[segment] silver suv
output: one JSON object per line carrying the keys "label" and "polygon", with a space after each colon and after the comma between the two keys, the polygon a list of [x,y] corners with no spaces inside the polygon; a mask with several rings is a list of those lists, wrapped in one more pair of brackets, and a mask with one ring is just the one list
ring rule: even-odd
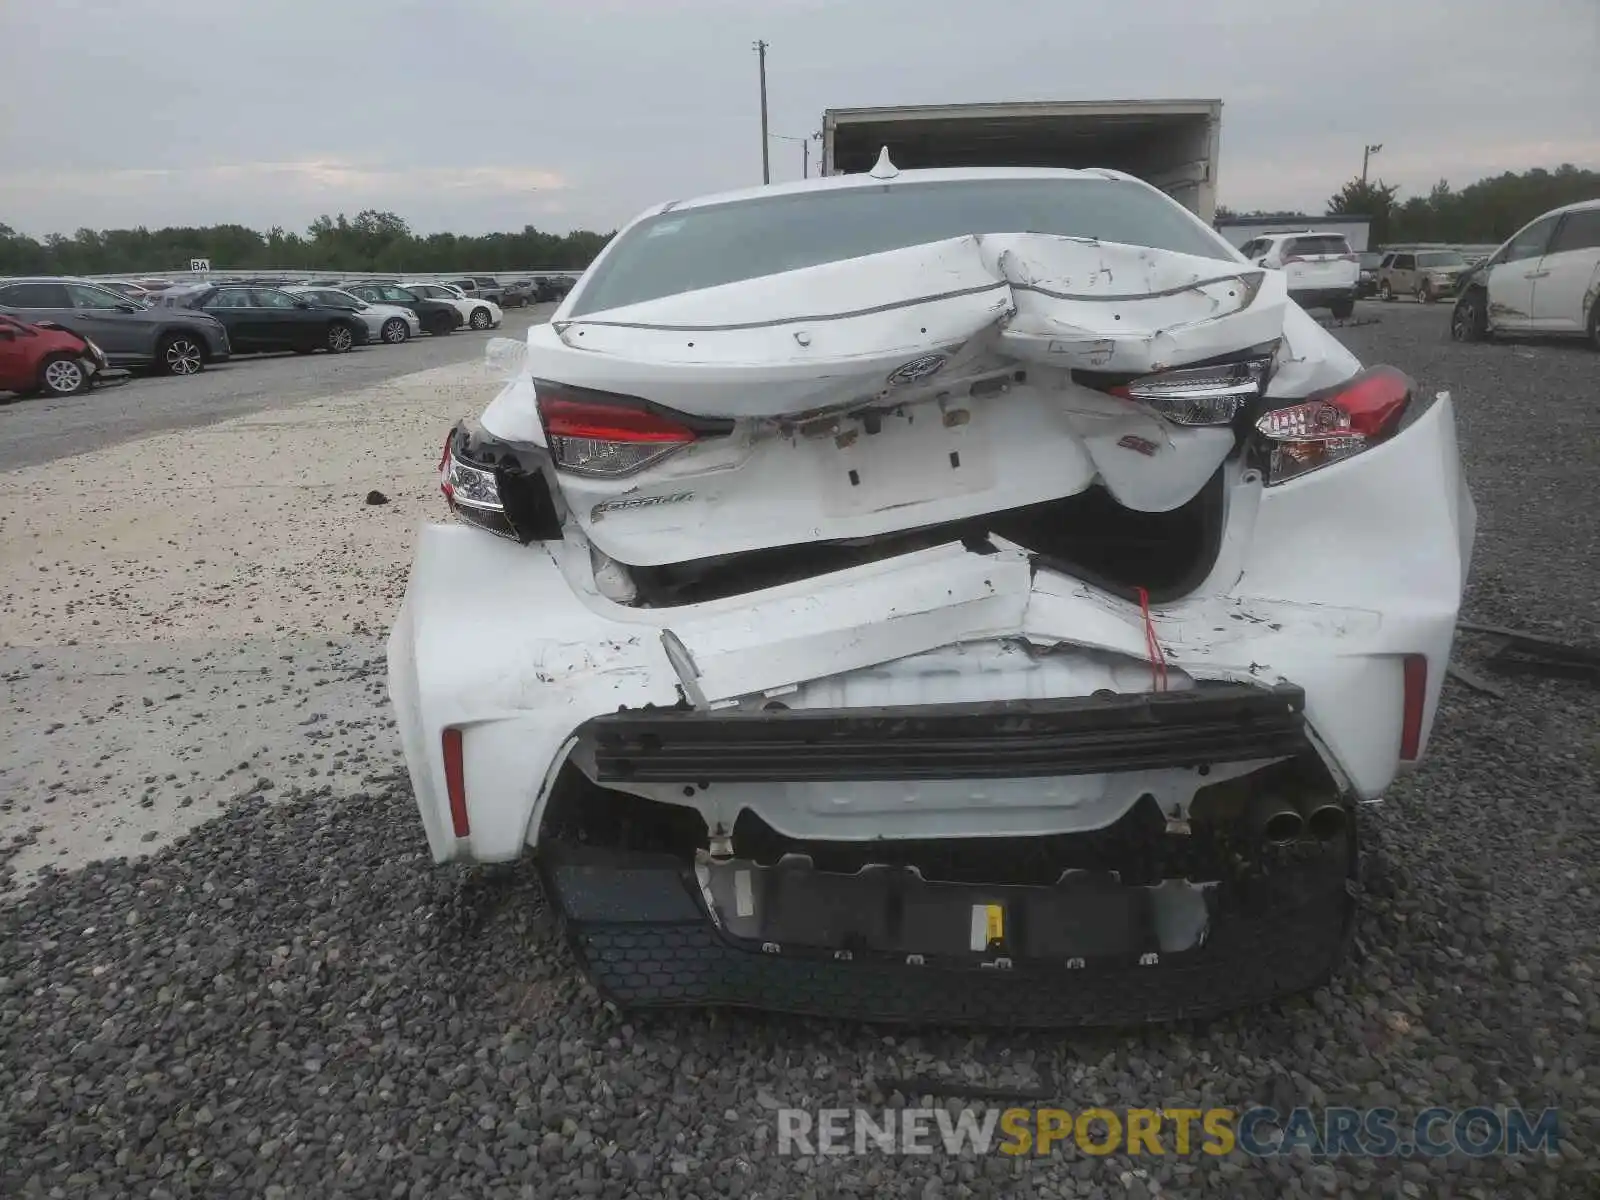
{"label": "silver suv", "polygon": [[32,323],[48,319],[97,344],[114,365],[152,367],[170,375],[196,374],[209,364],[228,360],[232,351],[224,325],[208,314],[171,307],[151,307],[88,280],[60,276],[0,280],[0,307],[8,308]]}
{"label": "silver suv", "polygon": [[1453,297],[1469,267],[1466,259],[1457,250],[1396,251],[1387,253],[1378,269],[1378,293],[1380,300],[1391,301],[1398,295],[1413,295],[1419,302],[1430,303],[1436,299]]}

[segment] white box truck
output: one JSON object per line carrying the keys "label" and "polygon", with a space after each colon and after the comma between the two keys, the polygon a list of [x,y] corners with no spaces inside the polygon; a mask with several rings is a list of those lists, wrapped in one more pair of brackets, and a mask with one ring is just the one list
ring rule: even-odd
{"label": "white box truck", "polygon": [[828,109],[823,118],[823,174],[869,171],[885,145],[898,168],[973,166],[1103,167],[1124,171],[1159,187],[1210,224],[1214,219],[1222,101],[1217,99],[1058,101]]}

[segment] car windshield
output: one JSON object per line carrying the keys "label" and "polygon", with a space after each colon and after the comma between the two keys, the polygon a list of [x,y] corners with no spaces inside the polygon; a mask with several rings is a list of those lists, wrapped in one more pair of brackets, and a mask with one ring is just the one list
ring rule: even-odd
{"label": "car windshield", "polygon": [[1417,254],[1418,267],[1428,268],[1457,267],[1466,265],[1466,260],[1460,253],[1453,251],[1432,251]]}
{"label": "car windshield", "polygon": [[574,315],[605,310],[690,291],[971,234],[990,233],[1036,233],[1103,239],[1230,261],[1227,248],[1177,204],[1135,183],[1096,178],[967,180],[823,189],[666,212],[642,221],[626,232],[596,267],[573,311]]}

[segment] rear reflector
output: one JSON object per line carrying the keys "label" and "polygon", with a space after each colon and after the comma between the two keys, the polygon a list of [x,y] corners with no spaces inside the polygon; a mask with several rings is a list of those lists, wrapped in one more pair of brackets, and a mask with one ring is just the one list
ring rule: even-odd
{"label": "rear reflector", "polygon": [[1427,688],[1427,658],[1422,655],[1408,655],[1403,659],[1404,680],[1403,706],[1400,751],[1399,758],[1404,761],[1415,762],[1420,756],[1420,747]]}
{"label": "rear reflector", "polygon": [[463,741],[462,732],[459,728],[446,728],[442,734],[442,746],[447,793],[454,836],[463,839],[470,834],[464,784]]}

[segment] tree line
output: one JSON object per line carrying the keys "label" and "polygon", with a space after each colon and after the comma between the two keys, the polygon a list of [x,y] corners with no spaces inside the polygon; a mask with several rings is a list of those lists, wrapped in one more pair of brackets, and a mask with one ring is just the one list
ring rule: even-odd
{"label": "tree line", "polygon": [[349,219],[345,214],[319,216],[302,235],[275,227],[265,233],[235,224],[200,227],[137,228],[100,231],[82,228],[72,235],[52,234],[39,241],[0,223],[0,276],[27,274],[159,274],[185,270],[192,258],[208,258],[217,269],[300,269],[333,272],[437,273],[458,270],[557,268],[583,269],[614,234],[577,231],[558,236],[526,225],[522,231],[472,236],[413,233],[404,219],[393,213],[368,209]]}
{"label": "tree line", "polygon": [[[522,231],[471,236],[413,233],[404,219],[391,212],[368,209],[355,215],[319,216],[302,235],[276,226],[264,233],[240,225],[96,230],[81,228],[71,236],[52,234],[40,241],[0,223],[0,274],[158,274],[186,269],[190,258],[207,258],[219,269],[287,269],[413,273],[530,268],[583,269],[614,234],[579,230],[558,236],[526,225]],[[1372,218],[1369,245],[1403,242],[1499,243],[1544,211],[1580,200],[1600,198],[1600,173],[1568,164],[1551,171],[1543,168],[1485,178],[1456,192],[1442,179],[1426,194],[1399,200],[1399,186],[1354,178],[1328,199],[1327,215],[1360,215]],[[1235,212],[1219,205],[1217,217],[1241,215],[1291,219],[1308,215],[1300,212]]]}
{"label": "tree line", "polygon": [[[1369,245],[1415,242],[1496,244],[1504,241],[1534,218],[1552,209],[1582,200],[1600,199],[1600,171],[1581,169],[1567,162],[1552,171],[1542,168],[1486,178],[1457,191],[1442,179],[1426,194],[1399,199],[1399,186],[1353,178],[1329,198],[1326,215],[1359,215],[1371,218]],[[1237,214],[1219,206],[1218,216],[1247,215],[1290,219],[1309,215],[1301,212],[1265,212]]]}

